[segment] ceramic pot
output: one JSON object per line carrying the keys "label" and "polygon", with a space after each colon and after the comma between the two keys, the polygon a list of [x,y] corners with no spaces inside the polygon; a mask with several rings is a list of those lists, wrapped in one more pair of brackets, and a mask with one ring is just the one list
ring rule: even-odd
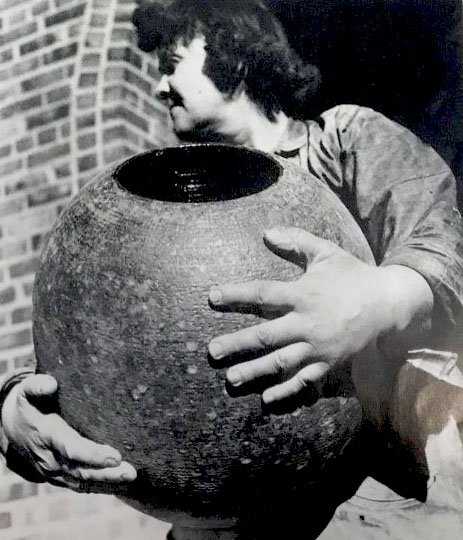
{"label": "ceramic pot", "polygon": [[319,482],[323,471],[335,466],[359,432],[362,418],[359,402],[351,397],[328,398],[290,414],[266,415],[258,395],[231,398],[225,390],[224,371],[210,368],[206,346],[212,337],[258,322],[257,314],[216,313],[208,305],[208,291],[213,284],[260,279],[295,279],[303,270],[271,253],[263,244],[262,232],[275,225],[298,226],[333,241],[365,261],[374,262],[366,240],[347,210],[321,180],[284,160],[251,150],[223,145],[194,145],[147,152],[106,170],[84,188],[61,215],[42,254],[34,291],[34,338],[39,371],[52,374],[59,380],[59,406],[62,416],[86,437],[115,446],[138,470],[138,482],[116,492],[146,512],[179,523],[196,518],[219,522],[239,516],[244,504],[257,504],[275,489],[279,494]]}

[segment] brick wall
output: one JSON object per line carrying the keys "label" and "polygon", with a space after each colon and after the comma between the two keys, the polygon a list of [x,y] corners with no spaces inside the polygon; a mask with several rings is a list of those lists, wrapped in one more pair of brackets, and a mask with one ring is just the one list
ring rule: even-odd
{"label": "brick wall", "polygon": [[[0,0],[0,373],[33,362],[31,326],[31,291],[39,253],[48,232],[59,213],[73,195],[103,166],[145,149],[174,142],[168,128],[167,111],[152,98],[155,81],[159,78],[154,60],[136,50],[130,22],[135,3],[129,0]],[[97,495],[80,495],[48,485],[30,484],[11,472],[0,463],[0,538],[5,540],[86,539],[90,540],[121,539],[139,540],[164,538],[167,526],[130,509],[112,497]]]}

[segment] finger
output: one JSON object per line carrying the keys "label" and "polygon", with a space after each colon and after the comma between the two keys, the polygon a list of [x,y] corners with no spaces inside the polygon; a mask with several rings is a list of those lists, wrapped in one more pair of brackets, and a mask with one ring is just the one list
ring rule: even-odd
{"label": "finger", "polygon": [[23,395],[29,398],[34,398],[42,396],[48,396],[52,395],[57,391],[58,385],[57,381],[50,375],[39,374],[27,377],[21,384],[22,390]]}
{"label": "finger", "polygon": [[276,378],[280,380],[287,378],[303,365],[309,359],[313,349],[312,345],[302,342],[289,345],[271,353],[258,359],[238,364],[228,370],[226,376],[228,381],[232,386],[237,387],[263,377],[267,377]]}
{"label": "finger", "polygon": [[294,295],[292,291],[291,283],[287,283],[278,281],[268,281],[261,280],[252,282],[222,285],[211,289],[209,295],[209,299],[212,305],[217,307],[224,306],[231,307],[252,305],[261,308],[266,308],[279,309],[291,307],[294,303]]}
{"label": "finger", "polygon": [[97,482],[120,483],[133,481],[137,478],[137,473],[134,467],[127,462],[123,461],[119,466],[100,469],[77,467],[73,467],[68,464],[63,464],[62,469],[68,475],[77,480],[89,482]]}
{"label": "finger", "polygon": [[81,492],[89,492],[86,484],[85,483],[65,474],[60,474],[53,477],[46,478],[46,482],[55,486],[66,488],[76,491]]}
{"label": "finger", "polygon": [[319,362],[307,366],[301,370],[292,378],[278,385],[273,386],[264,392],[262,396],[263,402],[268,405],[283,400],[292,398],[304,391],[310,386],[320,384],[329,371],[330,367],[329,365],[323,362]]}
{"label": "finger", "polygon": [[46,425],[44,421],[43,437],[48,447],[61,456],[62,460],[73,461],[92,467],[115,467],[119,465],[121,461],[121,456],[119,452],[110,446],[97,443],[83,437],[75,430],[68,425],[61,417],[55,414],[45,416]]}
{"label": "finger", "polygon": [[264,240],[270,249],[287,258],[293,255],[303,256],[304,259],[309,261],[326,257],[338,248],[333,242],[326,240],[300,228],[294,227],[276,228],[268,230],[264,234]]}
{"label": "finger", "polygon": [[287,345],[293,342],[298,342],[303,341],[302,331],[296,320],[297,314],[291,313],[277,319],[246,328],[230,334],[226,334],[214,339],[209,345],[209,353],[214,360],[219,360],[232,354],[263,350]]}
{"label": "finger", "polygon": [[38,472],[46,479],[60,473],[61,469],[61,465],[56,459],[55,454],[49,448],[36,447],[33,452],[28,453],[29,462],[34,468]]}
{"label": "finger", "polygon": [[45,476],[53,476],[61,471],[61,466],[52,450],[41,448],[35,452],[36,460],[36,467],[38,471]]}

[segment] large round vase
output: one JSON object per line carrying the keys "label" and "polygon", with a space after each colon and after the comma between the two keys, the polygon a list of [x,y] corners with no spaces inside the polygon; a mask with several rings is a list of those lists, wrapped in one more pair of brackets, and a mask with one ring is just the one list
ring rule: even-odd
{"label": "large round vase", "polygon": [[59,405],[62,416],[86,437],[115,446],[138,470],[138,481],[117,493],[151,514],[181,523],[183,518],[224,519],[239,517],[244,505],[256,504],[277,489],[280,496],[320,481],[322,472],[335,466],[359,432],[362,419],[359,403],[353,397],[331,397],[287,415],[268,415],[262,410],[260,396],[230,397],[225,390],[224,371],[210,367],[206,347],[212,337],[255,323],[259,318],[253,314],[219,313],[208,307],[208,291],[213,284],[261,279],[294,280],[303,270],[271,253],[262,242],[263,231],[274,226],[298,226],[333,241],[366,262],[374,262],[367,242],[348,211],[321,180],[284,160],[247,149],[222,145],[194,145],[144,153],[109,169],[85,187],[61,215],[44,250],[34,289],[34,338],[39,371],[53,374],[59,380]]}

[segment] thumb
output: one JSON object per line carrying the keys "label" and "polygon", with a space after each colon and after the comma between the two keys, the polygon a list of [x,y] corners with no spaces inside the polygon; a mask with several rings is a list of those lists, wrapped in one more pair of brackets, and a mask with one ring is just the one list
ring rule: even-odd
{"label": "thumb", "polygon": [[274,228],[269,230],[264,233],[264,240],[272,250],[280,252],[282,255],[287,254],[294,256],[302,257],[306,262],[316,259],[325,258],[334,252],[337,248],[336,244],[297,227],[287,227],[283,228]]}
{"label": "thumb", "polygon": [[22,384],[22,393],[28,398],[40,397],[45,396],[51,396],[57,391],[58,385],[56,379],[49,375],[39,374],[30,376],[25,379]]}

